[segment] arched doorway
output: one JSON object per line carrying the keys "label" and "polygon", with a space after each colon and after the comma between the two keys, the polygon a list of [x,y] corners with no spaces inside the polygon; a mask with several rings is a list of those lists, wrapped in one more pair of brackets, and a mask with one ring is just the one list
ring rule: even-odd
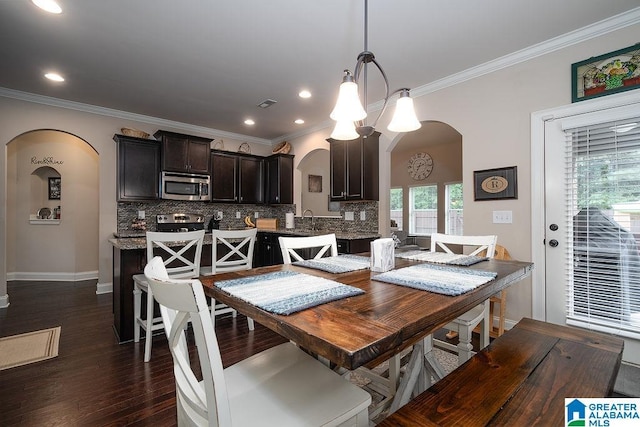
{"label": "arched doorway", "polygon": [[[413,235],[426,236],[435,231],[442,232],[450,232],[452,221],[458,221],[458,230],[462,230],[462,212],[452,208],[449,198],[457,183],[460,190],[460,204],[463,178],[462,165],[462,135],[448,124],[436,121],[423,121],[420,130],[404,134],[397,142],[390,153],[390,190],[391,217],[396,223],[399,236]],[[430,162],[430,170],[426,177],[424,173],[411,175],[408,166],[412,159],[423,158]],[[416,242],[427,247],[429,243],[419,237]],[[425,198],[430,198],[429,203],[423,203]]]}
{"label": "arched doorway", "polygon": [[79,281],[98,278],[98,228],[99,206],[98,154],[87,142],[76,136],[58,130],[34,130],[20,135],[7,144],[7,280]]}

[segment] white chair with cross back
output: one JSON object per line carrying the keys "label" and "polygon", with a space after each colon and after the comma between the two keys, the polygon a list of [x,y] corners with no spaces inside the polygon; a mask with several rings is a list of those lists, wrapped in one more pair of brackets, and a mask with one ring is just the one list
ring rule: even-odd
{"label": "white chair with cross back", "polygon": [[300,261],[309,258],[302,255],[302,250],[311,250],[316,249],[318,252],[313,255],[313,259],[318,259],[324,256],[328,253],[331,256],[338,256],[336,235],[331,234],[305,237],[287,237],[279,236],[279,242],[284,264],[290,264],[296,261]]}
{"label": "white chair with cross back", "polygon": [[[227,272],[248,270],[252,268],[254,249],[257,232],[256,228],[251,229],[235,230],[220,230],[216,229],[212,230],[212,267],[201,267],[201,275],[208,275]],[[237,313],[235,309],[231,308],[224,304],[212,301],[211,313],[212,319],[215,325],[215,316],[230,313],[235,317]],[[252,318],[247,318],[249,330],[254,330],[254,322]]]}
{"label": "white chair with cross back", "polygon": [[[146,277],[160,307],[170,350],[173,358],[176,389],[177,425],[217,426],[221,427],[271,425],[280,427],[315,426],[369,426],[368,408],[372,397],[365,391],[345,380],[291,343],[284,343],[254,355],[227,368],[223,366],[215,331],[207,305],[201,282],[197,279],[189,280],[169,279],[160,258],[155,258],[145,268]],[[189,321],[192,325],[200,368],[197,375],[191,367],[184,328]]]}
{"label": "white chair with cross back", "polygon": [[[480,324],[480,348],[486,347],[489,343],[489,299],[447,324],[444,328],[458,333],[460,343],[456,346],[441,340],[433,339],[436,346],[456,351],[458,355],[458,361],[459,365],[467,361],[473,354],[473,348],[471,342],[473,329]],[[457,246],[464,250],[465,248],[470,252],[466,255],[477,255],[481,253],[494,254],[497,240],[497,235],[462,236],[433,233],[431,237],[431,252],[442,251],[453,254],[452,246]]]}
{"label": "white chair with cross back", "polygon": [[[200,274],[200,262],[205,230],[185,232],[146,232],[146,254],[148,263],[155,255],[160,255],[167,267],[168,274],[174,278],[197,278]],[[148,289],[148,284],[144,274],[137,274],[133,276],[134,286],[133,294],[134,298],[134,342],[139,342],[141,329],[145,330],[145,346],[144,361],[148,362],[151,356],[152,338],[153,331],[162,329],[162,321],[160,317],[154,318],[154,299],[152,291]],[[146,302],[146,317],[142,317],[141,295],[144,291],[147,295]]]}

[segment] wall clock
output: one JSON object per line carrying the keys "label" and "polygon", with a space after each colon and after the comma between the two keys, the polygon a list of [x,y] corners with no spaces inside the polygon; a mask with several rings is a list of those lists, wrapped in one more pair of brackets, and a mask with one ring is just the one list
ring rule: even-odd
{"label": "wall clock", "polygon": [[431,173],[433,168],[433,160],[429,154],[421,152],[422,153],[417,153],[411,156],[408,165],[408,171],[411,177],[415,180],[423,180],[427,178]]}

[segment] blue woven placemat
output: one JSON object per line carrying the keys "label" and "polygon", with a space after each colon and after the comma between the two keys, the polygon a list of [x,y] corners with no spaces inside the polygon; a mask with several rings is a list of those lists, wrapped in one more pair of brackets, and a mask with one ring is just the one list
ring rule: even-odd
{"label": "blue woven placemat", "polygon": [[488,257],[484,257],[469,255],[455,254],[451,254],[443,252],[433,252],[418,250],[412,250],[414,251],[400,252],[396,253],[396,257],[412,260],[430,262],[442,264],[464,266],[469,266],[489,259]]}
{"label": "blue woven placemat", "polygon": [[472,290],[481,285],[493,280],[497,275],[497,273],[488,271],[469,269],[442,265],[420,264],[386,272],[372,277],[373,280],[380,281],[446,295],[456,296]]}
{"label": "blue woven placemat", "polygon": [[214,285],[232,295],[269,312],[286,315],[329,302],[365,293],[363,290],[334,281],[319,277],[290,271],[282,271],[243,278],[215,282]]}
{"label": "blue woven placemat", "polygon": [[362,256],[345,254],[333,257],[327,257],[294,262],[294,265],[315,269],[337,274],[366,269],[370,267],[370,258]]}

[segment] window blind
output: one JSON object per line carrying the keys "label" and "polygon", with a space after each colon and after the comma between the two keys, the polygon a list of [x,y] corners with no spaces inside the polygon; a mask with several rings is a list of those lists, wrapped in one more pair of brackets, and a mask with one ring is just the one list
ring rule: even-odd
{"label": "window blind", "polygon": [[640,117],[623,120],[566,129],[566,157],[565,182],[567,198],[566,203],[566,243],[567,323],[573,325],[633,338],[640,338]]}

